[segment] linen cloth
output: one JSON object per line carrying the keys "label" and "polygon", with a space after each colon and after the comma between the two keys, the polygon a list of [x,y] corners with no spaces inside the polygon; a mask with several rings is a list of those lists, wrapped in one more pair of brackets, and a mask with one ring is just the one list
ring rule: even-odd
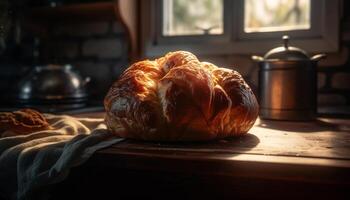
{"label": "linen cloth", "polygon": [[108,132],[102,119],[82,118],[76,118],[65,115],[56,115],[44,114],[53,129],[35,132],[27,135],[17,135],[10,132],[0,133],[4,137],[0,138],[0,198],[9,199],[33,199],[36,193],[35,199],[38,198],[37,193],[41,194],[39,198],[46,199],[48,194],[45,188],[53,184],[64,180],[72,167],[80,165],[86,161],[95,151],[109,146],[123,140]]}

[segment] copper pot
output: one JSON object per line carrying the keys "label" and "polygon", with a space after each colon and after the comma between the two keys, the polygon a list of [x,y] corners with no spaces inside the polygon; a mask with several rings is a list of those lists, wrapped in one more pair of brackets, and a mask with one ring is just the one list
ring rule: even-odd
{"label": "copper pot", "polygon": [[312,120],[316,118],[317,110],[317,67],[318,61],[326,56],[325,54],[318,54],[311,57],[303,50],[296,47],[289,46],[289,36],[283,36],[284,45],[273,49],[266,53],[264,57],[256,56],[252,56],[252,59],[257,62],[259,69],[259,95],[260,117],[264,119],[287,120]]}

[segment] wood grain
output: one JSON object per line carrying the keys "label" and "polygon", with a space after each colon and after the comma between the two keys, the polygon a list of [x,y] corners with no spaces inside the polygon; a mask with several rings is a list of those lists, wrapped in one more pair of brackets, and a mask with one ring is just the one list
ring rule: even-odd
{"label": "wood grain", "polygon": [[[96,153],[88,162],[76,169],[65,183],[61,184],[57,194],[59,199],[66,194],[59,191],[73,191],[77,198],[92,199],[103,196],[108,197],[115,195],[119,197],[131,198],[166,199],[244,199],[350,199],[350,165],[349,130],[350,120],[328,119],[320,119],[312,122],[257,121],[255,125],[246,136],[202,143],[163,143],[126,140]],[[97,116],[93,112],[90,117],[103,116],[100,112]]]}
{"label": "wood grain", "polygon": [[[307,122],[265,121],[258,119],[252,129],[244,136],[208,142],[181,142],[169,143],[149,142],[130,140],[125,140],[108,148],[98,152],[92,159],[97,161],[92,163],[115,165],[118,167],[141,169],[186,171],[188,172],[198,167],[204,173],[222,173],[228,175],[234,175],[236,167],[243,168],[239,170],[239,175],[250,176],[259,176],[289,179],[297,177],[294,173],[299,173],[303,180],[310,180],[338,182],[340,178],[343,182],[345,177],[349,177],[350,169],[350,120],[346,119],[326,119],[322,118],[315,121]],[[101,117],[104,113],[94,113],[90,114],[85,114],[84,117],[90,116]],[[222,167],[220,172],[214,170],[218,167]],[[190,167],[194,163],[198,163],[192,168]],[[349,183],[350,178],[344,181]],[[338,173],[344,174],[338,177]],[[261,168],[265,170],[260,172]]]}
{"label": "wood grain", "polygon": [[112,147],[115,151],[120,150],[136,150],[157,152],[158,151],[168,151],[176,152],[180,151],[187,152],[195,152],[211,154],[241,154],[281,156],[330,159],[341,159],[350,160],[350,127],[349,120],[340,120],[321,119],[311,122],[295,122],[265,121],[257,120],[253,128],[245,136],[209,142],[187,143],[162,143],[127,140]]}

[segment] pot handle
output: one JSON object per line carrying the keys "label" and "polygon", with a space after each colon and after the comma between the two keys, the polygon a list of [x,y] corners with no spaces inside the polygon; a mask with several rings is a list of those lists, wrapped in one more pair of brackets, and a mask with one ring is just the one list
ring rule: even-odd
{"label": "pot handle", "polygon": [[251,55],[251,59],[257,62],[264,61],[264,58],[260,56],[253,55],[252,57]]}
{"label": "pot handle", "polygon": [[83,85],[85,86],[87,84],[91,81],[91,78],[90,77],[86,77],[83,81]]}
{"label": "pot handle", "polygon": [[313,61],[318,61],[322,59],[326,58],[326,54],[318,54],[311,57],[312,62]]}

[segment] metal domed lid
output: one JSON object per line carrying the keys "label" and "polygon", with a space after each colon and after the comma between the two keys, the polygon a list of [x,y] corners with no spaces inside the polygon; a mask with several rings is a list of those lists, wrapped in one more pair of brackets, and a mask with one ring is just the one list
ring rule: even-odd
{"label": "metal domed lid", "polygon": [[282,37],[284,45],[283,46],[272,49],[265,54],[264,59],[267,60],[310,60],[310,58],[308,54],[303,50],[299,48],[291,46],[289,46],[289,36],[285,35]]}

